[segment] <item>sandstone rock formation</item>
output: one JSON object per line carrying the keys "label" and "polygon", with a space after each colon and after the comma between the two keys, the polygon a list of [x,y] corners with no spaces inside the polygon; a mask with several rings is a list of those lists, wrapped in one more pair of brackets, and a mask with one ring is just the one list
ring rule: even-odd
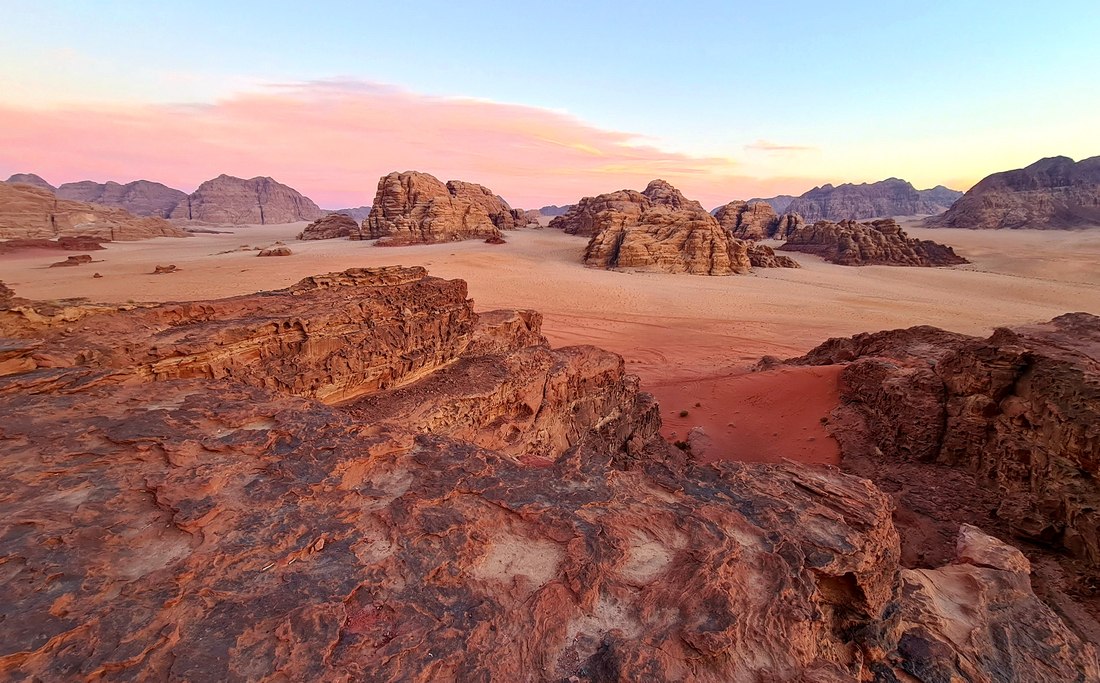
{"label": "sandstone rock formation", "polygon": [[9,239],[0,241],[0,254],[33,249],[46,249],[64,251],[84,251],[103,250],[102,242],[107,241],[101,238],[79,237],[60,237],[55,240],[42,238],[28,239]]}
{"label": "sandstone rock formation", "polygon": [[49,268],[58,267],[70,267],[82,265],[93,262],[92,256],[85,254],[67,256],[65,261],[56,262],[50,265]]}
{"label": "sandstone rock formation", "polygon": [[216,178],[204,182],[171,213],[171,218],[201,221],[211,223],[242,224],[273,224],[315,220],[325,214],[315,203],[295,190],[268,177],[257,177],[246,180],[222,174]]}
{"label": "sandstone rock formation", "polygon": [[135,216],[122,209],[89,204],[71,200],[59,199],[47,190],[24,184],[0,184],[0,239],[52,239],[62,237],[83,237],[104,240],[136,240],[162,236],[187,237],[188,233],[160,218]]}
{"label": "sandstone rock formation", "polygon": [[342,213],[332,213],[323,216],[307,226],[296,238],[300,240],[317,240],[343,238],[356,240],[364,238],[359,225],[352,217]]}
{"label": "sandstone rock formation", "polygon": [[997,514],[1019,537],[1065,549],[1091,566],[1100,569],[1100,492],[1094,482],[1100,474],[1100,317],[1077,313],[1064,315],[1045,324],[1013,329],[1000,328],[989,339],[978,339],[931,328],[914,328],[831,340],[794,362],[810,364],[848,363],[841,376],[842,397],[858,412],[876,446],[888,457],[941,464],[973,471],[999,493]]}
{"label": "sandstone rock formation", "polygon": [[274,246],[262,249],[257,254],[258,257],[269,257],[290,256],[294,252],[285,246],[282,245],[278,246]]}
{"label": "sandstone rock formation", "polygon": [[779,249],[815,254],[831,262],[843,265],[948,266],[969,263],[966,259],[956,255],[952,248],[932,241],[909,238],[894,219],[884,219],[868,223],[845,221],[838,223],[820,221],[812,225],[799,227],[787,237],[787,242]]}
{"label": "sandstone rock formation", "polygon": [[975,185],[944,214],[926,221],[930,227],[948,227],[982,229],[1014,228],[1059,229],[1100,226],[1100,155],[1077,162],[1065,157],[1044,158],[1025,168],[992,174]]}
{"label": "sandstone rock formation", "polygon": [[767,203],[752,203],[736,201],[715,209],[712,213],[721,226],[740,239],[756,240],[771,239],[786,239],[793,231],[805,224],[800,215],[786,213],[781,216]]}
{"label": "sandstone rock formation", "polygon": [[659,413],[617,356],[591,347],[548,348],[532,311],[474,314],[463,282],[433,279],[416,267],[348,271],[309,278],[286,290],[214,301],[138,307],[65,307],[19,300],[0,284],[0,474],[8,484],[0,494],[8,593],[0,605],[0,676],[16,679],[227,679],[852,681],[867,680],[1095,680],[1097,655],[1036,600],[1020,567],[1003,563],[995,544],[968,533],[962,563],[936,570],[901,570],[888,499],[864,479],[791,465],[741,464],[699,465],[658,439]]}
{"label": "sandstone rock formation", "polygon": [[56,188],[38,175],[31,173],[22,173],[18,174],[14,174],[7,179],[6,183],[11,184],[26,184],[50,191],[51,193],[56,191]]}
{"label": "sandstone rock formation", "polygon": [[747,253],[751,266],[755,268],[799,268],[801,267],[795,260],[788,256],[776,254],[772,248],[766,245],[750,242]]}
{"label": "sandstone rock formation", "polygon": [[[402,173],[394,172],[380,179],[371,212],[364,226],[367,239],[384,239],[380,244],[406,244],[443,242],[470,239],[484,239],[502,236],[485,206],[493,203],[494,196],[487,196],[488,190],[480,186],[467,183],[455,183],[455,189],[461,196],[454,195],[448,186],[429,174],[411,171]],[[497,221],[504,221],[503,215],[497,212]]]}
{"label": "sandstone rock formation", "polygon": [[886,217],[931,214],[939,214],[946,210],[962,193],[939,186],[931,190],[917,191],[909,182],[894,178],[873,183],[830,185],[816,187],[791,201],[785,208],[786,212],[800,214],[807,222],[857,220]]}
{"label": "sandstone rock formation", "polygon": [[154,270],[152,274],[168,274],[176,272],[179,270],[177,266],[173,264],[167,265],[156,265]]}
{"label": "sandstone rock formation", "polygon": [[120,184],[112,181],[105,183],[86,181],[61,184],[54,193],[60,198],[123,208],[137,216],[156,216],[167,218],[182,204],[186,204],[188,197],[186,193],[159,183],[143,180],[139,180],[124,184]]}
{"label": "sandstone rock formation", "polygon": [[505,200],[484,186],[474,183],[452,180],[445,183],[449,194],[457,200],[467,202],[484,210],[496,227],[501,230],[510,230],[527,226],[530,222],[526,212],[521,209],[512,209]]}

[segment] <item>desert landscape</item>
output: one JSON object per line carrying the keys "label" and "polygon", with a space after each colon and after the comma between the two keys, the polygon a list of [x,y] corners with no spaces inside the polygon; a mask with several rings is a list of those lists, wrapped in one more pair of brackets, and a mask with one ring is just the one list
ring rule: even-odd
{"label": "desert landscape", "polygon": [[[950,69],[911,67],[936,55],[995,74],[1022,57],[996,48],[1061,40],[1088,23],[1060,7],[970,21],[965,40],[942,40],[971,10],[905,12],[887,6],[806,8],[813,32],[774,7],[682,7],[655,23],[636,7],[591,7],[591,23],[546,6],[528,18],[544,35],[570,38],[568,51],[520,50],[518,25],[481,6],[342,8],[339,23],[323,5],[292,19],[198,5],[83,11],[46,4],[0,25],[0,50],[21,49],[0,72],[0,120],[0,356],[0,681],[677,681],[765,683],[1100,683],[1100,156],[1084,142],[1091,95],[1057,85],[1091,61],[1044,49],[1026,68],[1049,67],[1027,98],[1066,100],[1039,125],[1023,103],[960,87]],[[856,67],[827,40],[855,26],[876,27],[888,46]],[[193,23],[197,16],[237,39],[215,45],[148,28]],[[795,35],[814,62],[799,68],[772,48]],[[310,27],[326,36],[325,50],[297,39]],[[736,50],[711,31],[738,26]],[[48,27],[54,52],[27,41]],[[244,76],[239,64],[264,65],[269,77]],[[369,23],[373,39],[348,32]]]}

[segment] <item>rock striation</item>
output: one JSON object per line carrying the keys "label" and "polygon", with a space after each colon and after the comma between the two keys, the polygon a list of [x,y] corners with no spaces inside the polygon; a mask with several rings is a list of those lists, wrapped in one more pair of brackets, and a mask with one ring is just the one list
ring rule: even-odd
{"label": "rock striation", "polygon": [[47,190],[24,184],[0,184],[0,239],[52,239],[75,237],[92,238],[104,241],[129,241],[163,236],[172,237],[187,237],[188,233],[161,218],[136,216],[122,209],[57,198]]}
{"label": "rock striation", "polygon": [[795,229],[780,250],[802,252],[818,255],[833,263],[852,266],[873,265],[918,266],[947,266],[969,263],[966,259],[956,255],[951,247],[927,240],[910,239],[894,219],[884,219],[866,223],[845,220],[838,223],[822,221]]}
{"label": "rock striation", "polygon": [[493,193],[490,189],[475,183],[451,180],[446,183],[448,193],[457,200],[467,202],[484,210],[494,225],[501,230],[509,230],[526,227],[532,222],[526,211],[519,209],[512,209],[502,197]]}
{"label": "rock striation", "polygon": [[1062,229],[1100,226],[1100,155],[1075,162],[1066,156],[1042,159],[1024,168],[992,174],[975,185],[945,213],[925,222],[930,227],[947,227],[981,229],[1023,228],[1036,229]]}
{"label": "rock striation", "polygon": [[1094,680],[1099,674],[1094,647],[1076,637],[1030,591],[1025,570],[992,540],[967,529],[957,564],[934,570],[901,570],[889,499],[864,479],[793,465],[723,463],[703,466],[658,439],[659,413],[617,356],[588,346],[550,349],[532,311],[473,312],[464,283],[428,277],[422,268],[351,270],[309,278],[285,290],[220,300],[138,307],[70,306],[20,300],[0,284],[0,476],[0,516],[8,593],[0,605],[0,676],[16,679],[150,679],[591,680]]}
{"label": "rock striation", "polygon": [[59,198],[122,208],[138,216],[154,216],[169,218],[181,204],[185,205],[188,200],[188,194],[159,183],[143,180],[138,180],[125,184],[121,184],[111,181],[104,183],[86,181],[62,184],[54,193]]}
{"label": "rock striation", "polygon": [[47,190],[55,193],[57,189],[41,177],[32,173],[20,173],[11,175],[5,182],[9,184],[25,184]]}
{"label": "rock striation", "polygon": [[363,239],[363,234],[357,221],[347,214],[339,213],[332,213],[321,217],[308,225],[296,238],[300,240],[318,240],[344,238],[355,240]]}
{"label": "rock striation", "polygon": [[910,182],[895,178],[872,183],[831,185],[816,187],[791,201],[784,210],[801,215],[807,222],[857,220],[898,216],[938,214],[946,210],[962,193],[939,186],[930,190],[916,190]]}
{"label": "rock striation", "polygon": [[215,178],[204,182],[184,201],[173,210],[170,217],[176,219],[229,224],[274,224],[316,220],[325,213],[311,200],[295,190],[268,177],[257,177],[246,180],[223,174]]}
{"label": "rock striation", "polygon": [[730,231],[736,238],[751,240],[775,239],[782,240],[804,224],[802,217],[796,214],[785,213],[779,216],[771,205],[762,202],[754,203],[735,201],[715,209],[712,213],[721,226]]}
{"label": "rock striation", "polygon": [[749,242],[747,253],[751,266],[755,268],[798,268],[802,267],[795,260],[788,256],[780,254],[776,254],[771,247],[753,242]]}
{"label": "rock striation", "polygon": [[[364,225],[367,239],[382,239],[381,244],[403,244],[430,243],[477,239],[501,238],[500,231],[496,223],[506,221],[502,212],[505,203],[480,185],[453,181],[446,185],[430,174],[409,171],[404,173],[393,172],[380,179],[371,212]],[[486,206],[495,207],[498,211],[491,216]],[[509,208],[508,220],[512,220]]]}

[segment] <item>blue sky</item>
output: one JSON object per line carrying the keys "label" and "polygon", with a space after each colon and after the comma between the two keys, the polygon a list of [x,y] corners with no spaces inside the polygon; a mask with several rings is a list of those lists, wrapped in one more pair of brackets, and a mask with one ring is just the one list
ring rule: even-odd
{"label": "blue sky", "polygon": [[[728,157],[749,176],[860,181],[889,175],[912,176],[918,185],[973,182],[986,173],[1055,154],[1083,157],[1100,153],[1096,122],[1100,119],[1100,3],[1074,0],[1063,2],[879,2],[511,3],[61,2],[8,2],[0,32],[0,81],[5,105],[39,107],[140,103],[208,103],[278,83],[341,81],[389,84],[422,96],[451,96],[522,105],[562,113],[597,128],[629,133],[658,149],[691,155]],[[807,149],[777,151],[766,146]]]}

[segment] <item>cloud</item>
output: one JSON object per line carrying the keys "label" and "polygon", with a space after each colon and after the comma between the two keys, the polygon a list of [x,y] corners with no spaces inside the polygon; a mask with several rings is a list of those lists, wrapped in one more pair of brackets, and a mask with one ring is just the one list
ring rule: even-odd
{"label": "cloud", "polygon": [[763,152],[771,154],[781,154],[811,152],[817,152],[818,148],[811,146],[779,144],[764,140],[758,140],[755,142],[744,146],[745,150],[751,152]]}
{"label": "cloud", "polygon": [[627,187],[641,189],[651,178],[662,177],[710,206],[741,196],[764,195],[811,184],[807,179],[756,179],[730,158],[664,152],[637,135],[594,127],[562,112],[490,101],[420,95],[387,85],[347,80],[268,85],[202,105],[72,105],[33,108],[0,103],[0,172],[36,172],[55,184],[82,179],[125,181],[142,177],[189,191],[206,179],[224,173],[245,177],[266,175],[293,186],[330,209],[371,203],[379,177],[393,170],[421,170],[446,179],[462,179],[485,184],[518,206],[571,202],[582,196]]}

